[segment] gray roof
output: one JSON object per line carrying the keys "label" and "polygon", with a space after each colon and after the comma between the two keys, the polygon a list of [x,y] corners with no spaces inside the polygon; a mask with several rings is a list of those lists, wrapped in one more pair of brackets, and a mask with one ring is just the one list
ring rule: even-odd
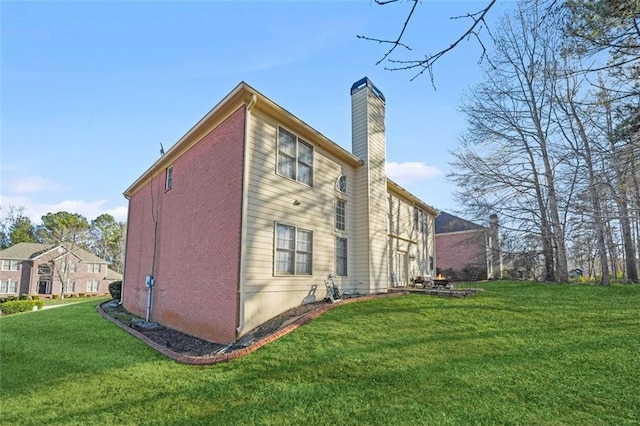
{"label": "gray roof", "polygon": [[19,243],[0,251],[0,258],[5,259],[18,259],[23,260],[30,259],[47,250],[54,246],[44,244],[36,243]]}
{"label": "gray roof", "polygon": [[[36,243],[19,243],[0,251],[0,259],[18,259],[23,260],[32,259],[58,246],[52,245]],[[81,248],[77,247],[72,250],[74,254],[84,261],[90,263],[100,263],[107,264],[107,261]]]}
{"label": "gray roof", "polygon": [[439,216],[435,220],[435,233],[439,234],[466,231],[478,230],[485,229],[482,226],[451,214],[442,211]]}

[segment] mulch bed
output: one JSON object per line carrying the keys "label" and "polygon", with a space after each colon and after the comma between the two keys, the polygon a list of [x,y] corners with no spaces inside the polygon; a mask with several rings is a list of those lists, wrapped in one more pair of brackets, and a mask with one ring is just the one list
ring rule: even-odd
{"label": "mulch bed", "polygon": [[[338,305],[384,297],[394,297],[406,295],[409,291],[396,290],[388,293],[367,295],[343,300],[339,303],[318,302],[299,306],[289,310],[269,320],[253,330],[247,333],[238,341],[229,345],[210,342],[152,322],[147,322],[125,310],[115,299],[97,306],[97,310],[102,316],[143,341],[163,354],[181,363],[204,365],[228,361],[250,353],[270,342],[276,340]],[[481,289],[466,289],[462,291],[451,290],[432,292],[431,290],[418,292],[427,295],[433,295],[449,297],[467,297],[477,293]]]}
{"label": "mulch bed", "polygon": [[150,340],[176,353],[189,356],[200,356],[224,353],[239,349],[244,348],[272,334],[310,312],[317,310],[328,304],[321,302],[302,305],[287,311],[273,318],[246,334],[237,342],[232,345],[219,344],[195,337],[167,327],[154,323],[149,324],[125,310],[123,306],[111,300],[101,305],[103,312],[122,325],[133,329]]}

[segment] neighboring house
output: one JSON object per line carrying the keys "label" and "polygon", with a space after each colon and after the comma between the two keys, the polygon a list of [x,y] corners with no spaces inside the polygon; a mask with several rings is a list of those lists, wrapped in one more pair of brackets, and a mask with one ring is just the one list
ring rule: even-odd
{"label": "neighboring house", "polygon": [[445,275],[453,275],[454,278],[466,279],[502,278],[502,261],[500,247],[498,220],[496,215],[490,215],[490,227],[485,227],[442,211],[435,221],[436,256],[438,260],[438,270]]}
{"label": "neighboring house", "polygon": [[385,97],[366,77],[352,86],[352,152],[347,151],[242,81],[183,137],[123,193],[129,200],[127,244],[122,302],[128,311],[206,340],[223,343],[232,342],[265,321],[299,304],[324,300],[326,276],[333,273],[337,286],[364,294],[386,292],[389,287],[407,285],[413,275],[432,276],[434,269],[434,219],[438,212],[386,177]]}
{"label": "neighboring house", "polygon": [[108,268],[106,261],[80,248],[74,248],[72,252],[67,250],[63,244],[55,246],[35,243],[19,243],[0,251],[0,297],[19,296],[24,294],[46,296],[57,295],[61,294],[62,280],[67,279],[65,295],[90,294],[107,294],[109,283],[122,279],[122,275]]}

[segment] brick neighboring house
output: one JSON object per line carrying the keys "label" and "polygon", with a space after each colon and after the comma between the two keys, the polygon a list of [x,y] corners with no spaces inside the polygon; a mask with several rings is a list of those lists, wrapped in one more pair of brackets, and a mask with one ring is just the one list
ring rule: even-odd
{"label": "brick neighboring house", "polygon": [[471,279],[502,278],[502,264],[497,215],[490,215],[490,227],[485,227],[448,213],[442,211],[435,221],[436,245],[436,254],[438,261],[438,269],[440,273],[460,279]]}
{"label": "brick neighboring house", "polygon": [[71,253],[62,245],[55,246],[35,243],[19,243],[0,251],[0,297],[19,296],[24,294],[37,295],[48,297],[55,294],[60,295],[62,285],[57,269],[65,266],[69,268],[69,281],[64,295],[90,294],[99,295],[108,294],[108,286],[112,281],[122,280],[122,275],[108,268],[106,261],[80,248],[75,248]]}
{"label": "brick neighboring house", "polygon": [[352,85],[352,152],[347,151],[244,82],[235,88],[123,193],[129,202],[126,256],[122,303],[128,311],[186,333],[219,343],[229,343],[276,315],[301,304],[323,300],[326,294],[324,280],[333,273],[338,287],[366,294],[387,291],[389,287],[408,285],[413,275],[433,276],[434,267],[434,221],[437,211],[386,177],[385,97],[366,77]]}

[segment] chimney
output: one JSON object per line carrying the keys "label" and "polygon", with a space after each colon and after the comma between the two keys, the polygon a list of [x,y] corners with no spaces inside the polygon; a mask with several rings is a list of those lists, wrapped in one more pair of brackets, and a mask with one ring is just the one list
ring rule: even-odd
{"label": "chimney", "polygon": [[351,85],[352,118],[352,152],[363,161],[363,166],[359,170],[356,177],[356,207],[358,218],[356,225],[356,245],[358,252],[357,275],[363,278],[363,291],[373,292],[386,291],[390,280],[388,250],[386,170],[385,98],[381,91],[366,77]]}

